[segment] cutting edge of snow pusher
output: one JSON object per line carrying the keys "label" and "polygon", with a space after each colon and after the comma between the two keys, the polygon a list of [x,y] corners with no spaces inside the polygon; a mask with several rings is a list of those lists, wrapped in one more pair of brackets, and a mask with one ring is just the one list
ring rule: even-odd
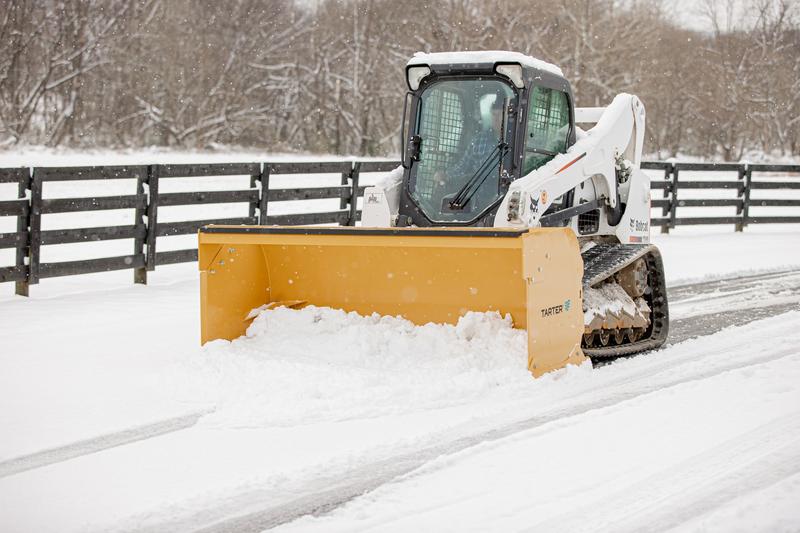
{"label": "cutting edge of snow pusher", "polygon": [[492,228],[391,228],[248,226],[205,226],[199,232],[199,264],[201,284],[201,343],[216,339],[234,339],[246,333],[249,311],[265,304],[294,306],[305,304],[335,308],[362,314],[399,315],[419,325],[430,322],[455,324],[467,311],[495,311],[512,316],[514,327],[528,330],[528,368],[535,376],[585,359],[580,347],[583,330],[582,289],[583,265],[575,233],[565,228],[506,229]]}

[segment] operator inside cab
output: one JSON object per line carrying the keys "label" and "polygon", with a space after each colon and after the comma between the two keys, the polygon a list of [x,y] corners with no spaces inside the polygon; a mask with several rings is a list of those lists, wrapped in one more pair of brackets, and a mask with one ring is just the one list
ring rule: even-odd
{"label": "operator inside cab", "polygon": [[413,170],[409,190],[411,196],[428,219],[432,221],[472,221],[488,208],[501,199],[504,192],[501,187],[500,162],[509,163],[508,148],[502,141],[510,138],[511,127],[507,125],[507,133],[503,135],[504,122],[508,122],[506,110],[516,95],[508,84],[499,80],[460,80],[433,83],[422,93],[418,129],[421,140],[419,163]]}
{"label": "operator inside cab", "polygon": [[[492,99],[490,94],[482,100],[489,101],[489,113],[482,113],[478,126],[478,130],[469,141],[460,159],[448,168],[446,172],[438,169],[434,175],[434,188],[440,196],[444,197],[454,194],[460,189],[497,147],[502,138],[503,110],[504,101],[499,96]],[[485,181],[479,189],[484,189]]]}

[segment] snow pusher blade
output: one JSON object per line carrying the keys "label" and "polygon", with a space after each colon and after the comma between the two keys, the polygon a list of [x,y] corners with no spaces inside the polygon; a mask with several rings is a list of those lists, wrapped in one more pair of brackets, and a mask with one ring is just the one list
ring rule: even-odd
{"label": "snow pusher blade", "polygon": [[199,231],[199,264],[201,284],[201,340],[234,339],[246,333],[249,311],[263,305],[295,307],[304,303],[353,311],[363,314],[400,315],[418,325],[430,322],[455,324],[466,311],[498,311],[512,316],[514,327],[528,330],[528,368],[535,376],[585,359],[580,347],[584,324],[581,298],[583,265],[576,236],[567,228],[504,229],[490,228],[392,228],[241,226],[206,226]]}

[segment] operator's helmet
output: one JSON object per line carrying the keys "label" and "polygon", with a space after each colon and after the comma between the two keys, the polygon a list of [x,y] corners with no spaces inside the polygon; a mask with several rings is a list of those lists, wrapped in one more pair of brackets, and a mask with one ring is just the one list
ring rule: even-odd
{"label": "operator's helmet", "polygon": [[485,115],[490,115],[495,112],[502,111],[504,100],[505,100],[504,95],[495,93],[490,93],[483,96],[481,100],[481,107]]}
{"label": "operator's helmet", "polygon": [[491,104],[491,112],[502,112],[505,100],[504,95],[497,94],[495,98]]}
{"label": "operator's helmet", "polygon": [[481,107],[481,121],[488,126],[491,125],[496,115],[502,112],[505,100],[505,95],[494,93],[496,94],[487,94],[482,98]]}

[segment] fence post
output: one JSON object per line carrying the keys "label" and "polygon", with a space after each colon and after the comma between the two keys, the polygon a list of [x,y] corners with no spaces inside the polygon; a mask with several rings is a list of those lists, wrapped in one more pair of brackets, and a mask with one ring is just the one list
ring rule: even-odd
{"label": "fence post", "polygon": [[[29,200],[27,213],[17,217],[17,232],[25,232],[27,235],[26,241],[17,243],[15,265],[25,271],[25,258],[29,256],[30,245],[31,241],[30,223],[31,213],[31,203]],[[25,199],[27,191],[31,188],[31,169],[25,169],[29,172],[18,182],[18,199]],[[25,281],[15,281],[15,294],[22,296],[29,296],[29,269],[28,268]]]}
{"label": "fence post", "polygon": [[[742,201],[741,208],[741,214],[742,218],[741,223],[737,225],[736,230],[741,232],[748,223],[750,198],[752,177],[752,169],[750,165],[746,164],[743,177],[744,181],[744,186],[743,193],[741,196]],[[739,214],[739,210],[737,208],[737,214]]]}
{"label": "fence post", "polygon": [[[248,202],[248,217],[252,218],[256,216],[257,209],[259,205],[259,201],[258,199],[254,202]],[[250,174],[249,187],[251,190],[255,188],[260,176],[260,170],[259,174],[251,175]],[[260,192],[259,197],[260,199]]]}
{"label": "fence post", "polygon": [[31,195],[29,231],[30,235],[29,239],[28,260],[29,271],[28,284],[38,284],[39,280],[40,251],[41,243],[41,222],[43,185],[40,173],[34,168],[31,187]]}
{"label": "fence post", "polygon": [[155,270],[156,264],[157,218],[158,208],[160,165],[148,165],[147,170],[148,196],[147,215],[146,257],[145,260],[147,272]]}
{"label": "fence post", "polygon": [[[349,171],[341,173],[341,186],[347,186],[352,172],[352,166]],[[345,210],[348,206],[348,200],[346,197],[342,196],[340,200],[340,210]]]}
{"label": "fence post", "polygon": [[269,196],[269,184],[271,168],[269,163],[264,163],[259,177],[260,185],[259,210],[259,225],[267,225]]}
{"label": "fence post", "polygon": [[360,161],[356,161],[353,165],[350,173],[351,185],[351,193],[349,202],[350,206],[350,211],[347,226],[356,226],[358,193],[359,185],[359,179],[361,163]]}
{"label": "fence post", "polygon": [[679,169],[677,165],[673,163],[673,167],[671,191],[670,210],[669,216],[668,229],[663,233],[668,233],[670,229],[674,229],[676,225],[676,213],[678,205],[678,195],[679,173]]}
{"label": "fence post", "polygon": [[[134,224],[137,232],[134,243],[134,256],[141,256],[144,252],[144,247],[147,235],[147,225],[144,219],[148,209],[147,200],[148,196],[144,193],[144,184],[148,182],[149,167],[144,169],[144,173],[137,173],[136,191],[137,201],[144,199],[144,207],[139,203],[136,208]],[[142,267],[134,269],[134,284],[147,284],[147,270],[146,265]]]}
{"label": "fence post", "polygon": [[[670,177],[674,167],[674,164],[668,163],[664,170],[664,179],[667,185],[662,190],[662,195],[663,199],[667,200],[667,204],[662,207],[662,212],[661,217],[665,218],[671,210],[671,202],[668,200],[671,196],[671,183],[669,183]],[[661,233],[665,234],[669,233],[668,223],[666,223],[661,226]]]}

